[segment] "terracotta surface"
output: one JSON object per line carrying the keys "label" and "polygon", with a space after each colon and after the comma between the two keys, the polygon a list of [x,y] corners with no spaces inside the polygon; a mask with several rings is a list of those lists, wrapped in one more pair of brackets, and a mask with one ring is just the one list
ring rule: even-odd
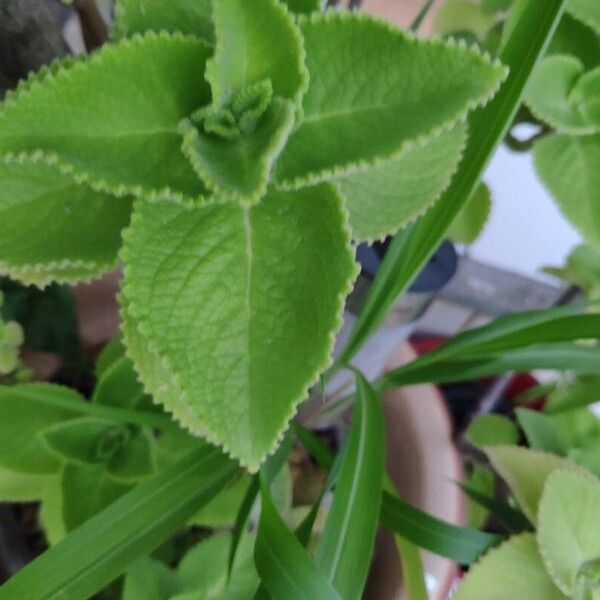
{"label": "terracotta surface", "polygon": [[[464,502],[460,490],[453,482],[463,480],[462,462],[452,440],[452,427],[450,418],[443,400],[437,388],[432,385],[417,385],[395,390],[387,394],[384,400],[387,435],[387,463],[388,471],[403,498],[412,504],[446,521],[459,525],[464,524]],[[381,531],[365,597],[374,600],[401,600],[405,598],[401,589],[401,569],[393,538]],[[427,552],[422,552],[424,566],[430,586],[430,599],[442,600],[447,598],[456,573],[456,564]],[[415,355],[409,345],[403,344],[390,362],[390,369],[412,360]]]}

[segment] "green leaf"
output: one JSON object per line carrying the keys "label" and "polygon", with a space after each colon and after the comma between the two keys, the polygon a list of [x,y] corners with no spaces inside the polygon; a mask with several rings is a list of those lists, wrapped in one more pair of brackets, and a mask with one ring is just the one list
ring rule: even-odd
{"label": "green leaf", "polygon": [[576,57],[565,55],[555,55],[547,58],[540,63],[534,72],[528,84],[526,92],[526,103],[533,114],[556,129],[560,133],[575,135],[597,134],[600,124],[590,119],[573,98],[580,82],[584,77],[584,66]]}
{"label": "green leaf", "polygon": [[600,35],[600,5],[594,0],[567,0],[567,10],[575,17],[593,29]]}
{"label": "green leaf", "polygon": [[39,398],[40,395],[52,399],[66,400],[73,403],[84,403],[84,399],[72,389],[49,384],[36,383],[0,388],[0,465],[14,471],[38,475],[54,473],[60,468],[60,460],[48,447],[39,433],[50,426],[80,416],[78,412],[63,407],[50,405]]}
{"label": "green leaf", "polygon": [[440,8],[436,15],[433,27],[434,31],[437,35],[444,36],[467,31],[474,33],[479,40],[483,40],[489,31],[493,26],[496,20],[493,11],[485,10],[481,3],[475,2],[471,0],[447,0]]}
{"label": "green leaf", "polygon": [[600,559],[600,537],[598,533],[598,525],[600,518],[600,480],[589,475],[559,470],[554,472],[548,477],[540,504],[538,519],[539,523],[537,537],[544,563],[556,585],[568,596],[579,599],[597,599],[600,593],[600,582],[598,578],[598,559]]}
{"label": "green leaf", "polygon": [[568,256],[564,267],[558,268],[548,268],[544,269],[545,272],[581,287],[587,298],[592,300],[597,297],[600,292],[600,250],[589,245],[585,244],[580,244],[574,248]]}
{"label": "green leaf", "polygon": [[315,13],[309,17],[301,17],[299,23],[305,40],[306,62],[310,75],[310,83],[303,102],[303,119],[290,138],[276,166],[275,179],[278,184],[293,187],[365,170],[397,157],[417,140],[424,140],[447,129],[466,115],[467,111],[487,101],[505,76],[505,68],[472,49],[467,49],[453,42],[421,41],[383,22],[362,14],[328,12],[323,15]]}
{"label": "green leaf", "polygon": [[344,600],[361,599],[371,559],[379,517],[385,458],[385,431],[381,405],[373,389],[363,376],[356,373],[357,395],[355,412],[339,474],[332,504],[315,552],[315,561]]}
{"label": "green leaf", "polygon": [[205,503],[230,481],[237,467],[217,450],[208,445],[189,455],[150,480],[138,486],[69,535],[60,543],[43,554],[15,575],[0,588],[0,600],[23,598],[30,600],[58,600],[66,597],[70,600],[86,600],[125,571],[138,559],[146,555],[179,529]]}
{"label": "green leaf", "polygon": [[127,443],[129,435],[127,428],[123,425],[117,425],[113,422],[87,417],[82,417],[57,423],[42,430],[41,434],[48,446],[62,458],[82,465],[107,464],[119,447]]}
{"label": "green leaf", "polygon": [[21,473],[0,467],[0,502],[20,503],[21,502],[35,502],[41,500],[43,496],[50,477],[39,475],[34,475]]}
{"label": "green leaf", "polygon": [[499,536],[478,531],[474,529],[453,525],[440,520],[395,497],[384,491],[382,500],[381,515],[381,522],[382,526],[415,544],[432,552],[463,564],[471,564],[485,551],[500,541]]}
{"label": "green leaf", "polygon": [[473,244],[482,232],[490,215],[491,207],[491,192],[487,186],[482,181],[459,213],[447,232],[449,238],[458,243],[467,244]]}
{"label": "green leaf", "polygon": [[600,368],[600,354],[596,347],[587,347],[576,344],[565,344],[561,343],[527,347],[523,349],[510,350],[498,355],[485,355],[480,358],[461,360],[455,359],[422,365],[416,361],[408,365],[391,371],[379,380],[377,389],[382,392],[390,388],[421,383],[445,383],[472,380],[513,371],[528,371],[536,369],[548,369],[589,375],[596,374]]}
{"label": "green leaf", "polygon": [[89,57],[27,86],[2,105],[0,115],[0,153],[23,153],[42,162],[52,164],[75,178],[78,183],[87,182],[93,189],[121,196],[134,195],[152,199],[165,199],[183,202],[202,199],[206,192],[180,148],[179,121],[210,101],[210,91],[201,76],[210,52],[209,46],[195,37],[163,33],[138,36],[115,45],[108,45]]}
{"label": "green leaf", "polygon": [[[351,359],[362,344],[378,327],[398,298],[410,285],[442,241],[448,228],[476,188],[487,164],[512,123],[521,101],[523,91],[529,76],[537,60],[543,53],[559,20],[565,0],[519,0],[518,4],[522,9],[518,23],[508,37],[500,59],[511,68],[508,78],[496,96],[485,108],[473,113],[469,119],[469,141],[456,175],[438,203],[414,225],[408,227],[397,235],[378,272],[359,318],[356,322],[338,363],[345,364]],[[364,89],[370,89],[370,83],[366,81]]]}
{"label": "green leaf", "polygon": [[74,530],[110,505],[116,500],[132,489],[131,485],[118,482],[108,476],[103,466],[85,466],[69,463],[63,469],[61,481],[63,521],[67,532]]}
{"label": "green leaf", "polygon": [[306,600],[306,598],[317,598],[324,600],[337,600],[341,598],[331,585],[323,573],[318,569],[304,549],[283,522],[272,502],[267,484],[261,478],[261,512],[254,554],[257,569],[263,584],[276,600]]}
{"label": "green leaf", "polygon": [[454,596],[455,600],[503,600],[507,598],[555,600],[568,600],[553,583],[545,568],[539,553],[534,535],[529,533],[513,537],[498,548],[491,551],[469,570]]}
{"label": "green leaf", "polygon": [[289,10],[296,14],[309,14],[312,12],[319,11],[321,7],[321,0],[282,0],[284,4],[288,5]]}
{"label": "green leaf", "polygon": [[548,56],[559,54],[565,55],[566,54],[575,56],[582,62],[586,69],[595,68],[600,62],[600,37],[592,30],[565,12],[561,20],[547,52]]}
{"label": "green leaf", "polygon": [[124,37],[129,37],[137,33],[143,33],[149,31],[156,31],[181,32],[187,34],[191,34],[211,42],[215,39],[211,15],[211,0],[117,0],[115,7],[115,21],[111,38],[118,40]]}
{"label": "green leaf", "polygon": [[600,130],[600,66],[581,76],[571,94],[570,100],[587,120],[595,125]]}
{"label": "green leaf", "polygon": [[475,529],[483,529],[487,522],[491,511],[489,507],[484,502],[480,502],[477,498],[483,498],[488,499],[494,496],[496,481],[494,472],[486,467],[475,462],[471,467],[471,470],[464,484],[458,484],[467,497],[466,514],[467,519],[466,521],[467,525]]}
{"label": "green leaf", "polygon": [[579,470],[576,466],[571,463],[552,454],[514,446],[497,446],[487,448],[486,452],[494,468],[508,484],[520,507],[532,523],[536,524],[538,507],[545,483],[550,473],[558,469]]}
{"label": "green leaf", "polygon": [[213,17],[217,39],[214,57],[209,63],[206,76],[211,85],[215,108],[231,107],[231,103],[250,86],[265,80],[270,82],[274,96],[290,100],[299,105],[308,84],[308,73],[304,64],[304,53],[302,36],[285,4],[275,0],[259,0],[250,4],[244,0],[221,0],[213,3]]}
{"label": "green leaf", "polygon": [[43,286],[52,280],[63,281],[77,281],[90,279],[113,267],[117,261],[117,254],[121,244],[121,230],[128,225],[131,206],[129,198],[117,199],[104,193],[96,192],[86,185],[79,185],[56,169],[43,164],[32,164],[28,162],[10,162],[0,159],[0,271],[25,283]]}
{"label": "green leaf", "polygon": [[156,466],[155,459],[155,444],[153,435],[147,428],[133,427],[129,427],[129,436],[125,443],[118,447],[106,465],[109,475],[118,481],[128,483],[137,481],[152,474],[155,470]]}
{"label": "green leaf", "polygon": [[[185,427],[218,443],[253,471],[272,450],[299,402],[305,398],[308,387],[329,363],[334,334],[340,326],[344,301],[356,273],[342,203],[332,186],[322,186],[291,193],[269,192],[259,205],[246,209],[229,203],[189,211],[172,204],[138,204],[126,240],[124,256],[126,264],[123,308],[126,341],[143,381],[158,401],[175,414]],[[193,252],[182,252],[184,247],[193,248]]]}
{"label": "green leaf", "polygon": [[394,233],[416,219],[438,199],[456,168],[466,141],[466,129],[462,123],[450,130],[406,149],[395,159],[356,173],[348,175],[339,180],[342,192],[346,198],[354,241],[362,242],[370,242]]}
{"label": "green leaf", "polygon": [[[109,366],[105,366],[100,376],[92,398],[92,402],[109,406],[129,408],[131,409],[135,408],[143,401],[145,401],[143,388],[138,378],[131,360],[125,356],[121,356],[113,361]],[[106,356],[104,360],[108,360]]]}
{"label": "green leaf", "polygon": [[466,432],[466,437],[470,444],[479,449],[483,449],[485,446],[504,445],[514,445],[518,443],[519,435],[517,428],[513,422],[505,416],[494,414],[486,414],[476,417],[470,424]]}
{"label": "green leaf", "polygon": [[[184,120],[179,127],[184,140],[182,148],[198,175],[211,190],[222,200],[232,199],[247,205],[257,202],[266,192],[269,177],[273,164],[282,150],[294,123],[294,105],[290,102],[277,98],[272,100],[267,109],[247,131],[238,131],[232,139],[224,138],[207,129],[206,111],[202,110],[192,116],[192,120]],[[193,122],[200,118],[197,128]]]}
{"label": "green leaf", "polygon": [[97,382],[101,380],[107,370],[116,362],[125,355],[125,348],[121,334],[119,333],[109,341],[102,349],[97,357],[94,370]]}
{"label": "green leaf", "polygon": [[168,600],[180,592],[182,586],[177,573],[158,560],[148,557],[144,557],[140,561],[136,562],[128,572],[124,582],[122,600]]}
{"label": "green leaf", "polygon": [[63,514],[62,472],[57,476],[51,477],[45,489],[38,515],[39,520],[44,532],[49,545],[54,546],[66,536],[66,529]]}
{"label": "green leaf", "polygon": [[596,248],[600,247],[600,135],[577,137],[562,135],[553,135],[536,142],[533,153],[537,173],[557,203],[565,218],[573,224],[590,244]]}
{"label": "green leaf", "polygon": [[561,456],[565,456],[567,450],[566,443],[551,417],[539,412],[522,408],[517,408],[515,412],[518,421],[526,436],[529,446],[535,449],[553,453]]}
{"label": "green leaf", "polygon": [[242,502],[249,485],[249,478],[243,477],[226,488],[202,508],[192,519],[193,524],[205,527],[215,528],[232,527],[235,521],[238,510]]}

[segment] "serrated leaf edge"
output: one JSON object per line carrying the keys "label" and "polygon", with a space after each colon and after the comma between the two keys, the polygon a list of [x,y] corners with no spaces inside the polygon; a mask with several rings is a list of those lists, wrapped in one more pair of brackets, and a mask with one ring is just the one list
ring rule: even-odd
{"label": "serrated leaf edge", "polygon": [[[483,60],[483,62],[498,70],[500,76],[497,84],[487,93],[478,98],[468,102],[463,112],[454,119],[443,124],[413,139],[402,142],[398,149],[388,156],[375,158],[371,160],[362,160],[343,166],[336,166],[332,168],[282,181],[277,179],[275,170],[274,184],[279,190],[290,191],[296,190],[326,181],[331,181],[352,174],[361,172],[373,167],[381,166],[391,160],[399,159],[402,153],[416,145],[424,143],[431,137],[447,132],[457,123],[465,120],[469,112],[477,108],[483,108],[493,99],[508,75],[509,69],[495,58],[475,44],[468,44],[463,38],[453,38],[443,39],[439,37],[424,39],[420,38],[411,32],[404,31],[387,22],[366,13],[329,10],[323,13],[314,12],[309,15],[298,15],[298,23],[307,22],[313,23],[317,22],[359,20],[372,22],[378,26],[391,32],[395,35],[399,34],[406,37],[411,44],[438,46],[463,50]],[[298,122],[299,127],[303,121]]]}
{"label": "serrated leaf edge", "polygon": [[[320,374],[328,369],[335,362],[332,355],[337,335],[344,322],[343,317],[346,299],[353,287],[354,282],[360,271],[360,267],[355,260],[353,264],[354,268],[347,281],[344,289],[338,294],[336,323],[329,332],[326,351],[327,359],[323,359],[323,366],[316,369],[312,376],[307,377],[307,384],[290,404],[291,408],[281,423],[280,430],[272,445],[257,464],[250,463],[239,457],[205,424],[193,426],[191,420],[198,424],[198,417],[189,409],[183,400],[187,394],[179,383],[179,379],[168,358],[156,351],[143,324],[134,315],[136,304],[128,299],[128,292],[131,288],[128,264],[127,244],[124,244],[121,251],[121,260],[125,264],[122,290],[118,300],[122,311],[124,310],[122,302],[126,302],[129,313],[129,320],[146,342],[146,347],[162,365],[172,384],[179,391],[178,398],[170,393],[167,382],[157,390],[148,389],[145,379],[139,369],[135,358],[132,354],[127,343],[128,335],[126,329],[122,327],[127,356],[132,360],[146,393],[152,396],[154,402],[163,406],[175,421],[179,423],[183,429],[200,436],[223,450],[226,455],[234,459],[251,473],[256,473],[263,461],[277,450],[302,401],[307,397],[309,389],[318,382]],[[335,184],[328,184],[337,192],[342,231],[345,235],[348,249],[352,248],[352,242],[348,211],[345,205],[345,199]],[[130,226],[124,233],[125,240],[134,223],[134,219],[141,219],[134,209]],[[186,415],[175,412],[181,408],[191,421],[186,422]],[[157,401],[158,397],[163,399]]]}
{"label": "serrated leaf edge", "polygon": [[[78,169],[66,161],[61,160],[58,154],[39,149],[28,152],[7,152],[3,154],[7,159],[17,161],[42,162],[57,169],[63,174],[72,178],[76,183],[89,185],[93,190],[110,194],[119,197],[131,195],[152,202],[168,201],[189,208],[211,204],[213,200],[212,196],[202,196],[193,197],[167,187],[156,190],[146,190],[141,185],[111,184],[100,178],[96,178],[86,171]],[[114,44],[105,45],[97,52],[88,56],[86,60],[72,60],[64,69],[51,65],[45,68],[40,76],[35,73],[25,80],[13,93],[8,95],[0,105],[0,122],[23,95],[27,96],[36,89],[53,80],[71,77],[73,73],[94,63],[101,62],[107,54],[118,52],[120,48],[137,45],[149,39],[158,40],[162,39],[198,42],[210,50],[211,46],[204,39],[191,35],[178,32],[173,33],[148,31],[143,34],[137,33]]]}
{"label": "serrated leaf edge", "polygon": [[[378,242],[384,242],[386,238],[411,225],[418,221],[436,205],[441,198],[459,169],[468,141],[468,128],[466,128],[460,145],[460,153],[457,161],[454,167],[450,173],[446,184],[437,195],[418,212],[411,217],[400,224],[371,237],[365,238],[352,238],[356,243],[364,243],[370,246]],[[406,148],[397,159],[400,159],[404,153],[420,145],[422,146],[440,137],[443,132],[439,132],[411,148]],[[466,119],[463,119],[453,124],[453,128],[460,124],[466,124]],[[339,191],[343,196],[343,189]]]}
{"label": "serrated leaf edge", "polygon": [[[218,203],[230,201],[236,201],[242,206],[250,206],[256,204],[266,193],[272,169],[277,159],[281,153],[293,128],[295,112],[291,111],[283,125],[272,138],[264,155],[258,163],[262,174],[260,182],[255,191],[250,196],[232,190],[228,191],[221,189],[218,183],[212,177],[210,172],[198,158],[194,145],[199,136],[198,131],[188,119],[182,120],[179,125],[179,131],[183,138],[181,148],[183,153],[188,159],[194,170],[208,188],[218,199]],[[289,100],[277,99],[286,104],[291,104]]]}

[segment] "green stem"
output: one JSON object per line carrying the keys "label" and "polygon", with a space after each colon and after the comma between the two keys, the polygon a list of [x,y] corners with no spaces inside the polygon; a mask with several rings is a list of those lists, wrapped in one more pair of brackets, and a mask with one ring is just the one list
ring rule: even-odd
{"label": "green stem", "polygon": [[430,11],[435,1],[436,0],[427,0],[423,7],[417,15],[414,20],[410,26],[410,31],[414,32],[416,33],[420,27],[422,23]]}
{"label": "green stem", "polygon": [[[163,414],[157,414],[146,411],[140,411],[103,405],[90,402],[72,400],[62,397],[50,397],[42,392],[37,393],[29,389],[26,394],[28,398],[34,396],[36,401],[45,403],[52,406],[78,412],[84,415],[92,416],[120,423],[141,425],[163,430],[181,429],[178,424],[168,416]],[[21,393],[16,386],[12,391],[17,396]]]}

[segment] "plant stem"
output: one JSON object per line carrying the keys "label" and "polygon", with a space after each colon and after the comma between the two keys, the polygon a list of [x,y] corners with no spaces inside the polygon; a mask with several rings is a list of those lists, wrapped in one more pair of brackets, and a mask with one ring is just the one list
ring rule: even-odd
{"label": "plant stem", "polygon": [[410,31],[416,33],[420,27],[422,23],[430,11],[435,1],[436,0],[427,0],[426,2],[410,26]]}

